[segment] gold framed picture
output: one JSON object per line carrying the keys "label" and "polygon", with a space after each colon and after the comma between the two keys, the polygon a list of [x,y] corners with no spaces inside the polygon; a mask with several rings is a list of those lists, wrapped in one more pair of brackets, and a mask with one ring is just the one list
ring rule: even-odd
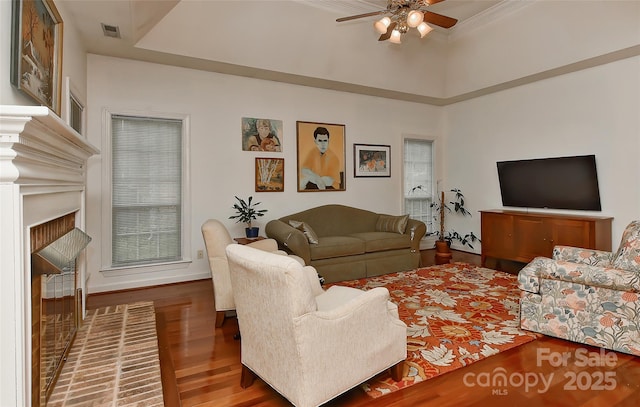
{"label": "gold framed picture", "polygon": [[42,105],[46,106],[60,116],[61,92],[61,75],[63,22],[52,0],[13,0],[12,18],[11,81],[12,85]]}
{"label": "gold framed picture", "polygon": [[298,192],[346,191],[345,161],[345,125],[339,124],[330,124],[311,122],[297,121],[297,176]]}
{"label": "gold framed picture", "polygon": [[284,158],[255,158],[255,192],[284,192]]}

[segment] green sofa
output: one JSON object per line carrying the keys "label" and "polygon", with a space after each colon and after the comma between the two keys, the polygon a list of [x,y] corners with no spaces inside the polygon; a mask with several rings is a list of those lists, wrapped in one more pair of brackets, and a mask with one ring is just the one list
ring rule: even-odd
{"label": "green sofa", "polygon": [[268,222],[265,229],[267,236],[276,240],[280,248],[303,259],[306,265],[314,266],[319,274],[323,276],[326,282],[331,282],[357,279],[417,268],[420,264],[419,244],[426,232],[426,226],[423,222],[403,216],[392,216],[337,204],[331,204],[313,208],[277,219]]}

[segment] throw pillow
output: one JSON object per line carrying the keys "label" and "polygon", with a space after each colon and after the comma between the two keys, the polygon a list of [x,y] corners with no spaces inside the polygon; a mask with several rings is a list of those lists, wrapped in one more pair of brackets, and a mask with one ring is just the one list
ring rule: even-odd
{"label": "throw pillow", "polygon": [[310,226],[304,222],[293,220],[289,220],[289,224],[293,227],[303,232],[307,239],[310,244],[318,244],[318,238],[316,234]]}
{"label": "throw pillow", "polygon": [[376,231],[389,232],[393,232],[402,234],[404,233],[409,219],[409,214],[405,215],[398,216],[384,215],[380,215],[377,221],[376,226]]}
{"label": "throw pillow", "polygon": [[612,265],[616,268],[626,270],[640,271],[640,221],[633,221],[628,225],[623,233],[620,246],[616,254]]}

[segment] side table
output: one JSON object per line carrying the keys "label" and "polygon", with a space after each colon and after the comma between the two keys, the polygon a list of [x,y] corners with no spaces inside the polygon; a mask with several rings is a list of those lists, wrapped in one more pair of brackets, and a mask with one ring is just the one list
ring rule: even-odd
{"label": "side table", "polygon": [[266,239],[266,238],[262,236],[259,236],[255,238],[238,237],[233,239],[235,241],[239,244],[244,245],[257,241],[261,240]]}

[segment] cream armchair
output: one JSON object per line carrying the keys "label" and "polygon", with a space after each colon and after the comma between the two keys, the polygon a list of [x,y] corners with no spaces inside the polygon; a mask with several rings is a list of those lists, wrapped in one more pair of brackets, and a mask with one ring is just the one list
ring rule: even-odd
{"label": "cream armchair", "polygon": [[[208,219],[201,227],[209,262],[212,277],[216,315],[215,327],[221,327],[224,322],[226,311],[234,310],[235,306],[229,273],[229,269],[225,249],[230,244],[235,243],[232,239],[226,228],[220,221],[213,219]],[[287,253],[278,249],[276,240],[270,239],[265,239],[250,243],[249,246],[262,250],[276,253],[286,255]]]}
{"label": "cream armchair", "polygon": [[521,291],[521,328],[560,338],[640,356],[640,220],[627,225],[618,252],[611,252],[563,246],[555,246],[552,258],[537,257],[522,269],[517,277]]}
{"label": "cream armchair", "polygon": [[390,367],[393,380],[400,380],[407,349],[406,325],[399,319],[397,306],[389,301],[389,294],[386,288],[380,287],[365,291],[335,285],[324,291],[320,286],[315,268],[303,265],[289,258],[259,251],[246,246],[230,245],[226,249],[231,271],[231,278],[241,336],[242,388],[252,385],[254,373],[298,407],[319,406]]}

